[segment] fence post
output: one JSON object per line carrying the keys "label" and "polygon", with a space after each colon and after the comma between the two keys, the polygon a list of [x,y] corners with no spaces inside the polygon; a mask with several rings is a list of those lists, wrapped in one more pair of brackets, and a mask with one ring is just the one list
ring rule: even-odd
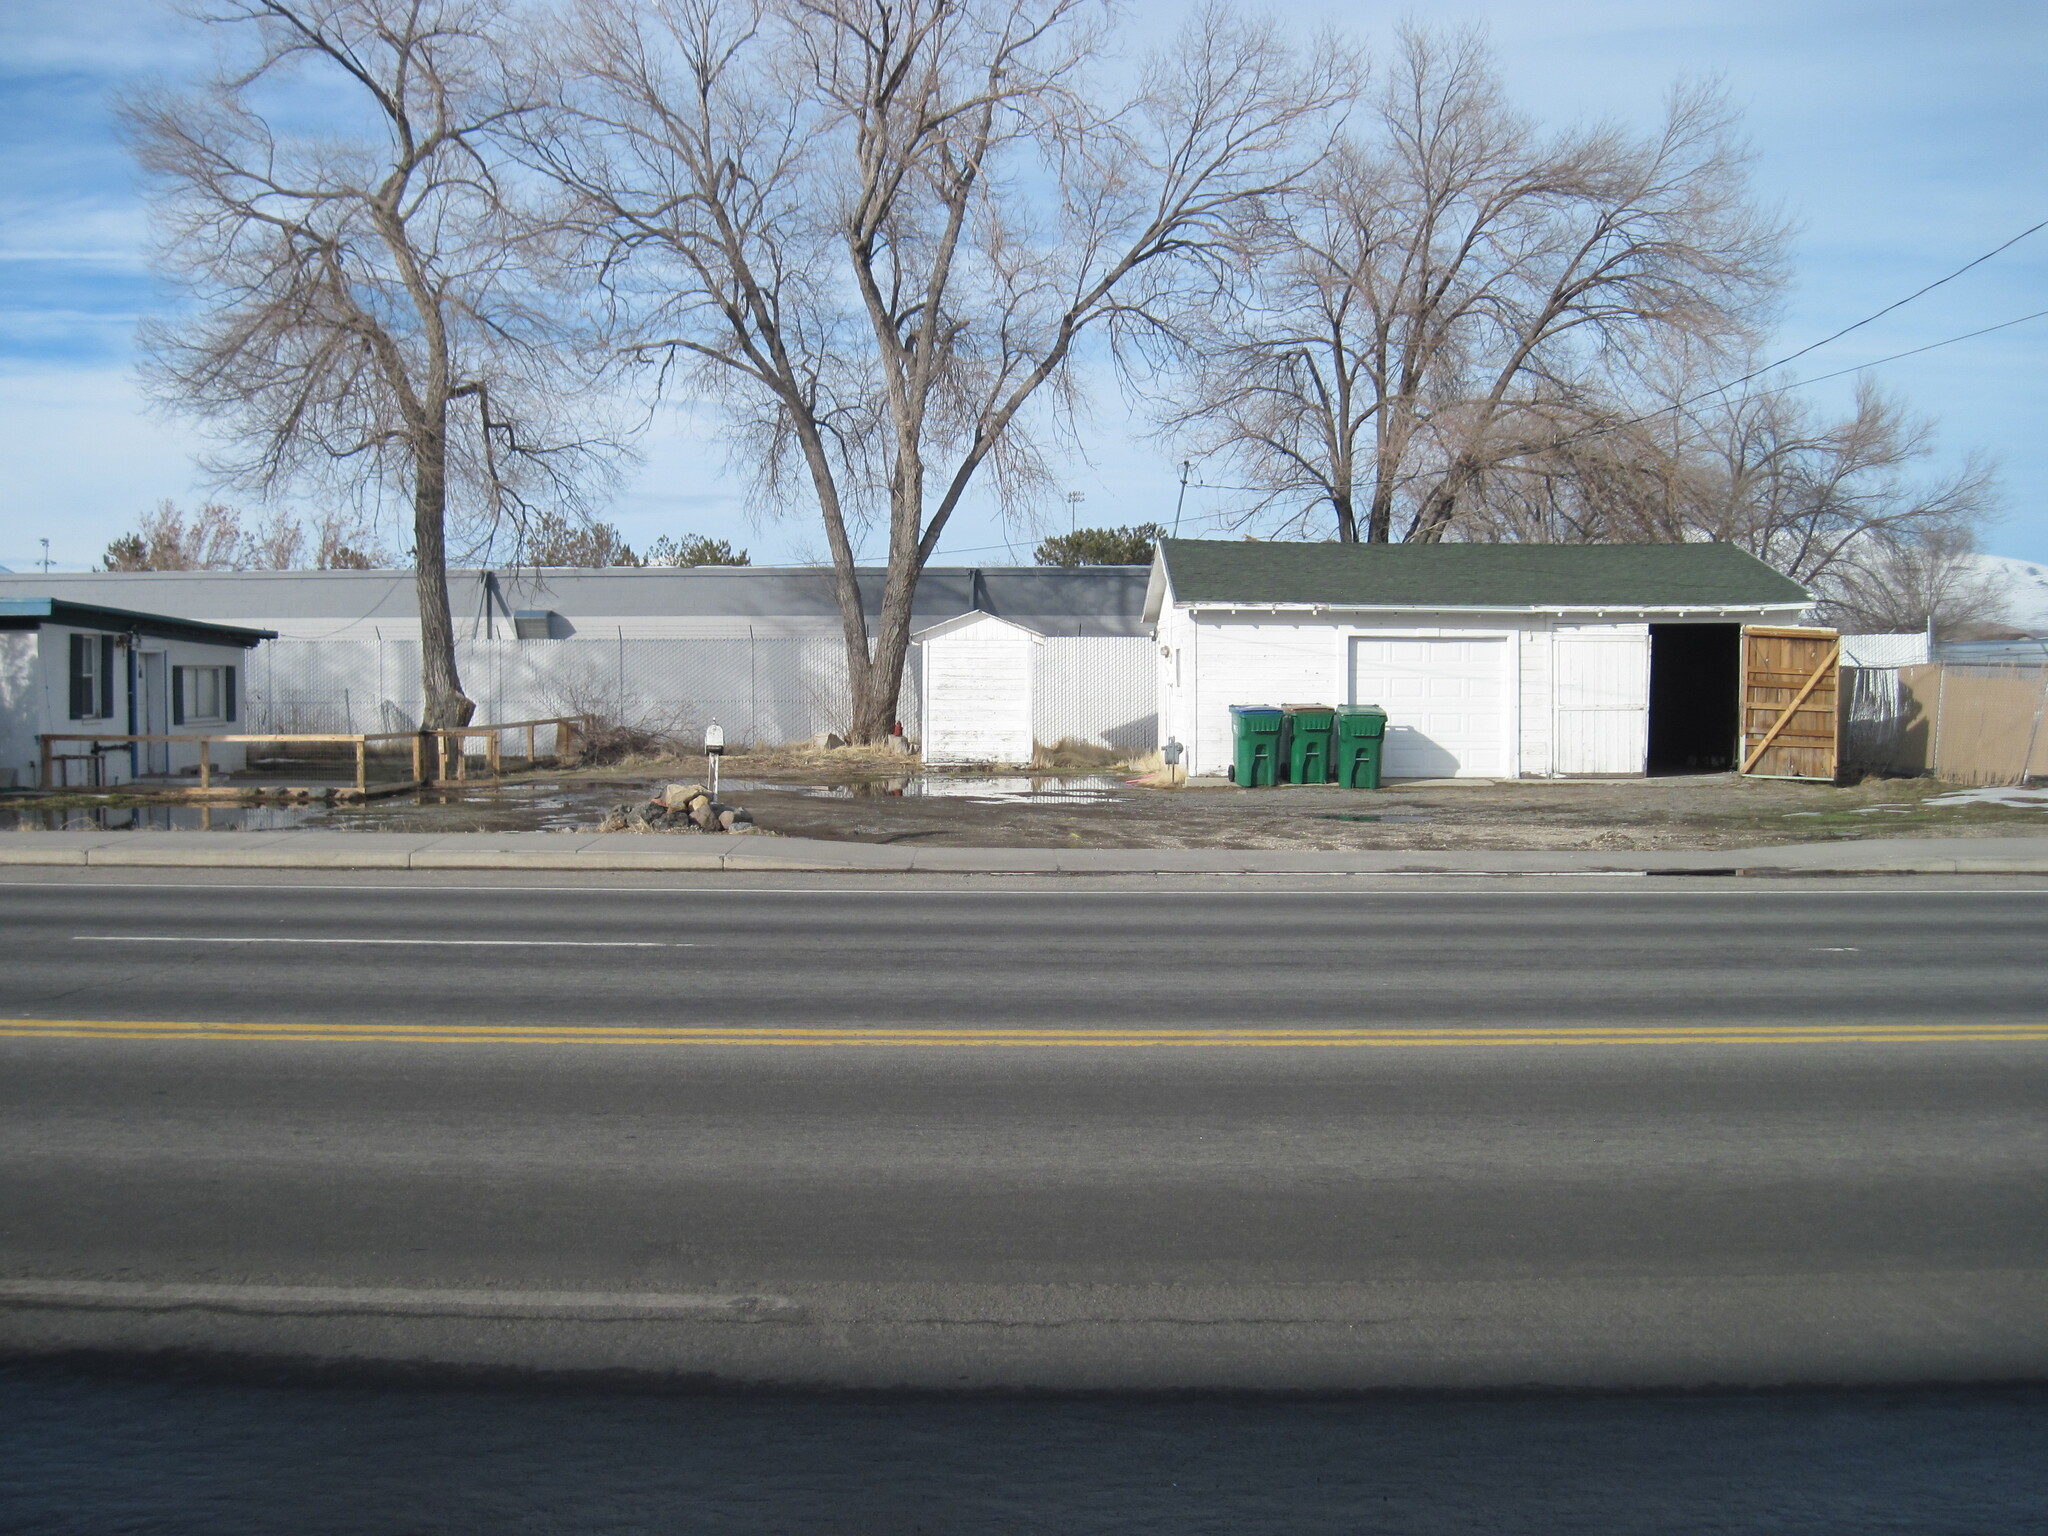
{"label": "fence post", "polygon": [[1937,693],[1930,749],[1930,775],[1938,780],[1941,776],[1941,741],[1946,680],[1948,665],[1943,662],[1937,676]]}
{"label": "fence post", "polygon": [[502,777],[502,732],[494,729],[489,735],[488,761],[491,775],[494,781]]}
{"label": "fence post", "polygon": [[2044,709],[2048,709],[2048,669],[2044,669],[2041,674],[2042,691],[2034,713],[2027,744],[2021,765],[2017,784],[2022,787],[2026,785],[2030,774],[2036,746],[2039,737]]}
{"label": "fence post", "polygon": [[46,736],[39,736],[40,760],[39,787],[47,791],[57,787],[52,782],[53,764],[52,745]]}
{"label": "fence post", "polygon": [[532,771],[537,765],[537,723],[529,722],[526,728],[528,740],[528,749],[527,758],[528,770]]}
{"label": "fence post", "polygon": [[202,791],[210,788],[211,769],[210,758],[210,738],[202,736],[199,740],[199,784]]}
{"label": "fence post", "polygon": [[425,758],[423,733],[415,732],[412,738],[412,762],[414,784],[423,784],[425,780]]}
{"label": "fence post", "polygon": [[355,787],[359,796],[366,797],[367,785],[367,748],[366,739],[359,735],[355,742]]}

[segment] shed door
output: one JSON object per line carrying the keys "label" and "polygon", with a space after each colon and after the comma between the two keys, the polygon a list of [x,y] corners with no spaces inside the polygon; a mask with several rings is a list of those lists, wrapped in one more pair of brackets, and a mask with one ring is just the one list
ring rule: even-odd
{"label": "shed door", "polygon": [[1381,705],[1389,715],[1382,771],[1390,778],[1503,776],[1508,772],[1507,731],[1506,643],[1499,639],[1382,639],[1358,636],[1351,643],[1351,703]]}
{"label": "shed door", "polygon": [[1746,626],[1743,633],[1743,720],[1741,772],[1757,776],[1833,780],[1837,771],[1839,637],[1835,630]]}
{"label": "shed door", "polygon": [[924,643],[922,756],[929,763],[1027,763],[1033,758],[1033,688],[1034,642],[1027,634],[990,625],[948,635]]}
{"label": "shed door", "polygon": [[1647,752],[1649,681],[1649,637],[1647,633],[1591,636],[1558,635],[1554,643],[1556,748],[1555,771],[1561,774],[1632,774],[1644,772]]}

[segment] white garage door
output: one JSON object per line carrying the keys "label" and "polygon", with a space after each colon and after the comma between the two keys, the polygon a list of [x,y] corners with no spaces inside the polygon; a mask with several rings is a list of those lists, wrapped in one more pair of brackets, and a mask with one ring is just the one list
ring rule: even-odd
{"label": "white garage door", "polygon": [[1351,701],[1382,706],[1390,716],[1382,770],[1387,777],[1504,776],[1507,771],[1506,644],[1500,640],[1436,639],[1377,639],[1361,637],[1351,641]]}

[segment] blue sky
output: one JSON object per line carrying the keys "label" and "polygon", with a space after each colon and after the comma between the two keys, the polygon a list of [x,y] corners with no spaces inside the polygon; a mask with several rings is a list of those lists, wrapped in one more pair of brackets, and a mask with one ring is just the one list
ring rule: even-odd
{"label": "blue sky", "polygon": [[[1598,117],[1647,122],[1670,82],[1684,73],[1720,76],[1746,114],[1759,192],[1797,221],[1796,282],[1785,303],[1774,356],[1833,332],[2048,217],[2048,7],[2035,0],[1950,0],[1940,5],[1833,0],[1444,0],[1429,5],[1293,1],[1274,9],[1304,24],[1335,21],[1374,44],[1403,16],[1488,26],[1517,102],[1549,122]],[[146,272],[147,224],[130,169],[110,127],[109,93],[134,80],[204,67],[212,43],[158,0],[4,0],[0,18],[0,564],[26,570],[46,537],[59,567],[82,568],[157,499],[201,496],[190,427],[145,410],[133,378],[135,322],[164,300]],[[2002,463],[2007,517],[1986,541],[1995,552],[2048,561],[2048,323],[2042,320],[1875,370],[1882,384],[1938,422],[1944,459],[1980,448]],[[763,561],[816,557],[822,541],[802,516],[753,523],[709,428],[672,414],[643,445],[647,459],[607,513],[636,544],[682,530],[731,537]],[[1952,284],[1800,362],[1812,377],[2048,308],[2048,230]],[[1175,453],[1140,437],[1118,398],[1101,394],[1064,485],[1084,495],[1083,523],[1119,523],[1172,517]],[[949,529],[940,557],[991,562],[1027,556],[1035,535],[974,507]],[[1134,36],[1168,29],[1183,11],[1168,0],[1139,0],[1128,7]],[[1189,532],[1227,496],[1196,490],[1188,496]],[[1848,378],[1809,391],[1821,404],[1842,404],[1854,385]]]}

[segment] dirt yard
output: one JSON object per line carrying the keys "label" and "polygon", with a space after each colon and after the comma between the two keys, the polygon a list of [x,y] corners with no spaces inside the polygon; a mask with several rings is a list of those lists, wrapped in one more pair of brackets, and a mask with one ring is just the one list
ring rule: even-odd
{"label": "dirt yard", "polygon": [[[1410,781],[1377,793],[1311,786],[1243,791],[1217,780],[1172,790],[1132,784],[1135,768],[1083,761],[1061,762],[1056,769],[991,775],[923,771],[914,759],[880,751],[791,749],[726,757],[722,799],[750,811],[762,832],[833,840],[958,846],[1297,849],[1527,849],[1690,850],[1870,837],[2048,835],[2048,790],[1967,790],[1927,780],[1871,780],[1853,787],[1712,776],[1559,781]],[[447,833],[510,830],[594,831],[612,805],[646,800],[670,782],[704,779],[702,758],[511,775],[502,783],[387,797],[356,805],[202,807],[104,796],[9,795],[0,806],[0,831],[63,827],[284,828]]]}
{"label": "dirt yard", "polygon": [[975,777],[885,771],[866,763],[837,784],[819,784],[818,763],[731,759],[729,800],[744,804],[764,829],[791,836],[931,845],[1316,849],[1372,848],[1695,849],[1881,836],[2048,835],[2048,792],[2022,792],[2017,803],[1997,804],[1979,797],[1952,804],[1928,804],[1956,789],[1927,780],[1873,780],[1848,788],[1724,775],[1577,781],[1415,781],[1375,793],[1319,786],[1245,790],[1217,782],[1173,790],[1129,786],[1126,774]]}

